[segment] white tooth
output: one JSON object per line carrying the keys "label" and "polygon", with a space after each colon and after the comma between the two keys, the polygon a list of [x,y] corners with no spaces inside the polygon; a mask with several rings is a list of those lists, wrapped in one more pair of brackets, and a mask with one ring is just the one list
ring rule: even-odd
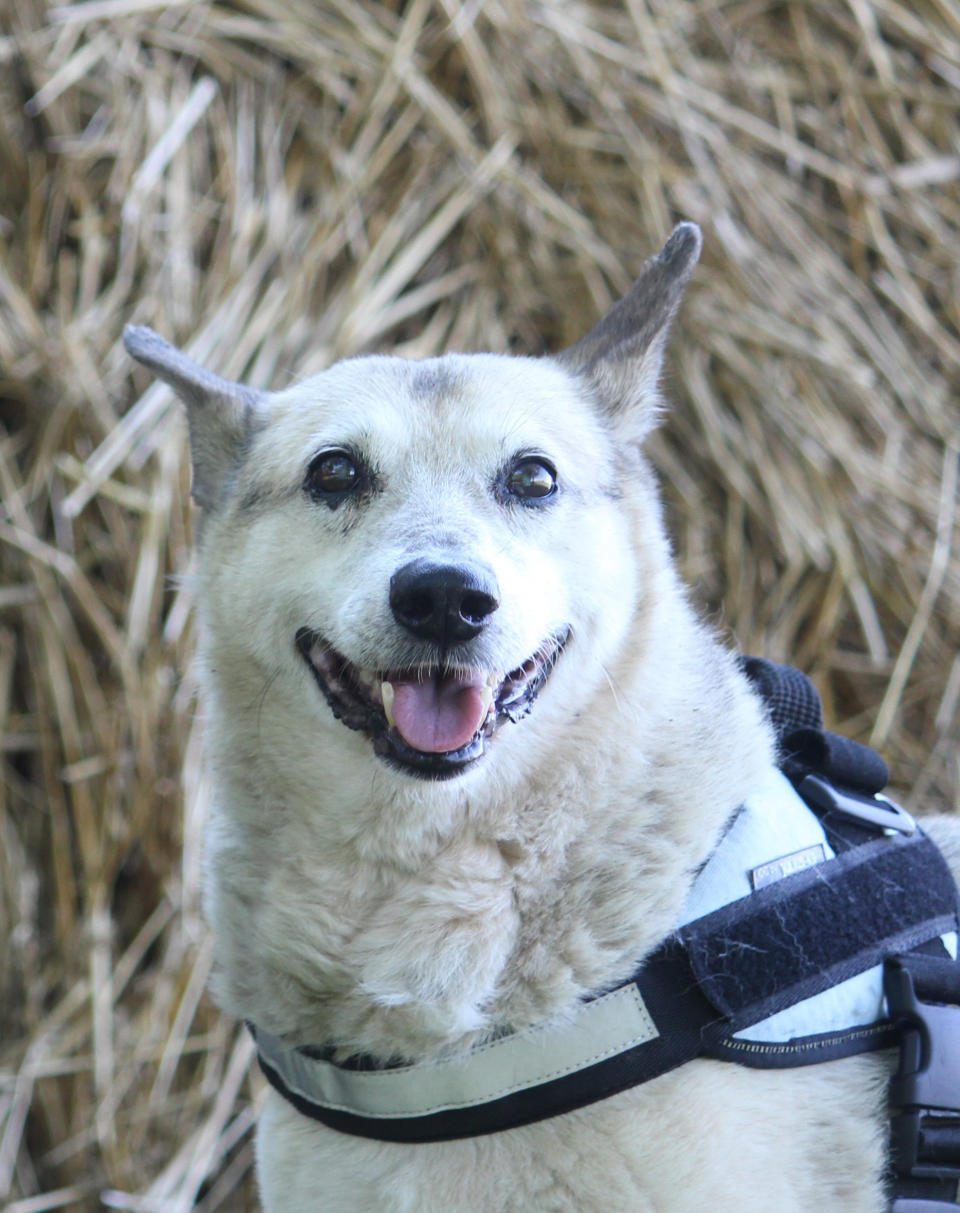
{"label": "white tooth", "polygon": [[385,715],[389,726],[394,727],[395,723],[392,710],[395,694],[394,688],[390,682],[384,681],[381,685],[381,694]]}
{"label": "white tooth", "polygon": [[485,686],[481,692],[481,700],[484,706],[484,716],[488,713],[493,702],[494,696],[493,688],[490,686]]}

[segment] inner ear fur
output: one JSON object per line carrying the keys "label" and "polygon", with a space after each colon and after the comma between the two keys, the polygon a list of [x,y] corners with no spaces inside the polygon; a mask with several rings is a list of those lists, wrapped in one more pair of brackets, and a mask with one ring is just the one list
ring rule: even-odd
{"label": "inner ear fur", "polygon": [[203,368],[148,327],[128,325],[123,332],[124,345],[130,355],[171,386],[187,407],[193,472],[192,495],[199,505],[208,509],[214,507],[222,497],[256,424],[266,398],[265,394],[241,384],[224,379]]}
{"label": "inner ear fur", "polygon": [[647,261],[632,288],[583,339],[556,357],[565,368],[589,380],[602,410],[616,418],[629,415],[634,436],[640,438],[656,423],[659,401],[658,384],[669,326],[678,309],[685,288],[697,264],[702,246],[702,234],[697,224],[686,222],[677,225],[660,253]]}

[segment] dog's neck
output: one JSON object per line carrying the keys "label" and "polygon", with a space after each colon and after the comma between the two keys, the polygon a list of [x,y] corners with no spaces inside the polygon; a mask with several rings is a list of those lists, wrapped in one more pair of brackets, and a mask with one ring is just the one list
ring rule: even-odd
{"label": "dog's neck", "polygon": [[[524,738],[524,721],[494,743],[503,749],[494,767],[449,784],[415,781],[351,754],[365,739],[342,729],[341,747],[320,746],[310,767],[285,761],[284,712],[251,716],[249,732],[237,727],[236,703],[244,702],[244,688],[211,684],[211,744],[218,788],[209,837],[208,911],[218,935],[219,997],[232,1012],[300,1042],[330,1044],[341,1053],[417,1059],[467,1045],[497,1026],[518,1027],[556,1014],[587,994],[623,978],[673,927],[696,868],[709,853],[725,822],[772,759],[769,737],[757,703],[730,659],[720,652],[677,594],[669,605],[672,642],[623,659],[575,712],[544,713],[534,740]],[[661,688],[656,702],[641,694],[641,687]]]}

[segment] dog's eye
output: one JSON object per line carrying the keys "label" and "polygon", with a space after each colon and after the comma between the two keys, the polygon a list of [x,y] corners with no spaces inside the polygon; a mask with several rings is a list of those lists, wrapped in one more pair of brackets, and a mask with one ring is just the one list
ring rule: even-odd
{"label": "dog's eye", "polygon": [[507,476],[506,485],[508,492],[514,496],[525,500],[538,501],[553,495],[557,489],[557,478],[555,470],[545,461],[532,458],[524,458],[515,463]]}
{"label": "dog's eye", "polygon": [[358,485],[360,480],[360,472],[356,461],[349,453],[339,450],[323,452],[314,458],[307,471],[304,487],[315,498],[338,498],[353,491]]}

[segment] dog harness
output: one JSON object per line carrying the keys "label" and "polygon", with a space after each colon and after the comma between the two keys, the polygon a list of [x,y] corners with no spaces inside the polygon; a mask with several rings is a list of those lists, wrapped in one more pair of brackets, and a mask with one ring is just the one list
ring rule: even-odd
{"label": "dog harness", "polygon": [[251,1025],[262,1070],[272,1085],[299,1111],[339,1131],[392,1142],[440,1141],[501,1131],[573,1110],[657,1077],[699,1056],[762,1069],[800,1066],[898,1046],[901,1064],[891,1083],[891,1213],[939,1213],[954,1209],[960,1170],[960,895],[940,851],[905,811],[881,794],[889,775],[879,754],[822,729],[820,701],[811,682],[797,670],[748,657],[741,664],[764,701],[779,743],[780,763],[735,813],[719,843],[693,880],[680,928],[650,955],[628,981],[585,1001],[569,1017],[494,1037],[461,1056],[415,1065],[382,1063],[362,1056],[334,1063],[329,1049],[292,1046]]}

